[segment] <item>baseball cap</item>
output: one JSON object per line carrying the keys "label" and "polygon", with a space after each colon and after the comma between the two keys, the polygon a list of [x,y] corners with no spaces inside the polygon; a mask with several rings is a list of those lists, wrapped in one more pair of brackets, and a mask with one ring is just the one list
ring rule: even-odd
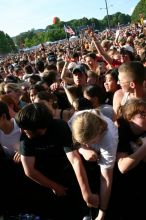
{"label": "baseball cap", "polygon": [[80,64],[77,64],[73,69],[72,73],[75,74],[77,73],[86,74],[86,71],[84,65]]}
{"label": "baseball cap", "polygon": [[134,53],[134,52],[133,48],[129,45],[125,45],[121,48],[123,48],[128,51]]}

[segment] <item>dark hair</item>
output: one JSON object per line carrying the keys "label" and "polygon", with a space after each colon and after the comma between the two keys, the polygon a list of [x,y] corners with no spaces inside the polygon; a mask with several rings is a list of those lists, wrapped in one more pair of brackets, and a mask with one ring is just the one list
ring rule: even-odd
{"label": "dark hair", "polygon": [[35,131],[36,129],[40,129],[47,128],[51,126],[53,120],[52,115],[49,111],[46,105],[42,103],[32,103],[25,106],[16,114],[15,118],[17,123],[20,128],[28,130]]}
{"label": "dark hair", "polygon": [[72,58],[79,58],[79,54],[77,52],[73,52],[71,55]]}
{"label": "dark hair", "polygon": [[43,61],[41,60],[37,61],[37,62],[35,66],[38,71],[43,72],[44,70],[44,66],[45,66]]}
{"label": "dark hair", "polygon": [[95,58],[97,58],[95,53],[93,52],[89,52],[91,53],[87,53],[86,56],[87,57],[89,57],[95,60],[97,59]]}
{"label": "dark hair", "polygon": [[7,83],[19,83],[21,81],[18,77],[11,75],[9,75],[5,77],[4,81]]}
{"label": "dark hair", "polygon": [[135,59],[134,53],[132,53],[132,52],[125,49],[126,48],[121,48],[120,50],[120,54],[124,54],[129,56],[130,60],[130,61],[134,61]]}
{"label": "dark hair", "polygon": [[57,108],[58,107],[57,96],[54,94],[50,92],[46,91],[40,91],[42,92],[39,92],[36,94],[36,98],[39,98],[40,100],[44,100],[48,102],[51,100],[53,101],[53,105],[52,103],[53,108]]}
{"label": "dark hair", "polygon": [[118,73],[118,68],[114,68],[109,70],[105,73],[105,76],[109,74],[111,75],[116,82],[118,82],[118,77],[119,71]]}
{"label": "dark hair", "polygon": [[47,69],[49,71],[57,71],[57,67],[55,63],[48,63],[45,65],[45,69]]}
{"label": "dark hair", "polygon": [[92,97],[97,97],[100,104],[104,104],[106,99],[106,95],[102,88],[100,86],[96,85],[90,85],[86,87],[85,86],[84,92],[86,92],[88,96],[94,98]]}
{"label": "dark hair", "polygon": [[5,102],[1,101],[0,102],[0,116],[1,118],[3,114],[5,114],[8,121],[9,120],[10,120],[11,117],[10,116],[8,106]]}
{"label": "dark hair", "polygon": [[47,72],[42,78],[43,81],[47,83],[48,87],[49,86],[55,82],[56,82],[57,75],[57,71],[51,70]]}
{"label": "dark hair", "polygon": [[32,84],[29,89],[29,91],[34,89],[38,92],[43,91],[45,91],[45,89],[42,85],[36,84]]}
{"label": "dark hair", "polygon": [[83,97],[80,97],[74,100],[77,106],[76,105],[77,109],[75,110],[79,111],[87,109],[92,109],[93,107],[92,103],[90,103],[92,102],[87,99]]}
{"label": "dark hair", "polygon": [[30,79],[32,84],[34,84],[38,82],[39,81],[41,81],[41,77],[39,75],[35,74],[32,75],[28,77]]}
{"label": "dark hair", "polygon": [[31,65],[27,64],[29,65],[26,65],[24,68],[25,73],[26,71],[26,74],[32,74],[33,73],[33,69]]}

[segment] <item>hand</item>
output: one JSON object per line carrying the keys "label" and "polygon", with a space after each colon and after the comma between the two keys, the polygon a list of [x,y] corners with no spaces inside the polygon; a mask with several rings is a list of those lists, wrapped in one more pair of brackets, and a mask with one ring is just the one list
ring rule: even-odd
{"label": "hand", "polygon": [[62,81],[61,84],[64,89],[66,89],[68,85],[67,84],[65,81]]}
{"label": "hand", "polygon": [[13,157],[13,161],[16,163],[20,163],[21,161],[21,156],[17,151]]}
{"label": "hand", "polygon": [[56,82],[50,85],[51,92],[52,91],[57,91],[55,90],[59,89],[60,85]]}
{"label": "hand", "polygon": [[92,149],[87,149],[80,147],[82,148],[78,148],[80,149],[78,150],[80,154],[84,157],[85,160],[90,161],[98,161],[100,159],[100,155],[95,151]]}
{"label": "hand", "polygon": [[84,198],[84,199],[88,207],[91,207],[98,208],[99,204],[99,198],[98,194],[96,194],[90,193],[92,194],[88,195],[89,196]]}
{"label": "hand", "polygon": [[104,220],[105,216],[105,212],[103,212],[103,211],[99,209],[99,211],[98,216],[94,219],[97,220]]}
{"label": "hand", "polygon": [[53,193],[57,195],[58,196],[65,196],[67,193],[67,188],[63,186],[60,184],[55,184],[57,185],[53,188],[55,189],[52,189]]}

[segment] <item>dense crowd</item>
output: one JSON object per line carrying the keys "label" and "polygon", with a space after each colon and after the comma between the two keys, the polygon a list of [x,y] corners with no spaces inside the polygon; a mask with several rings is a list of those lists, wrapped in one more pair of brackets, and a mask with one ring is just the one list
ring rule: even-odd
{"label": "dense crowd", "polygon": [[90,28],[80,35],[79,39],[72,41],[67,40],[62,43],[51,44],[46,46],[42,43],[36,51],[23,52],[2,58],[0,62],[0,180],[0,192],[1,196],[0,213],[4,218],[19,219],[20,214],[29,213],[38,216],[43,220],[51,219],[56,220],[129,220],[146,219],[145,207],[146,199],[146,92],[146,28],[138,24],[121,27],[117,30],[106,30],[97,34]]}

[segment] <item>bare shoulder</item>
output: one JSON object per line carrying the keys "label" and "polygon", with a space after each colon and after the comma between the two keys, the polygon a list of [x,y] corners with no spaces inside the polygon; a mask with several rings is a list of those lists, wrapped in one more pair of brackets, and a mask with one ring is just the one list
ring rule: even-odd
{"label": "bare shoulder", "polygon": [[118,112],[119,107],[121,104],[122,99],[124,95],[123,91],[122,90],[122,89],[118,90],[117,90],[114,95],[113,100],[113,107],[115,114],[117,114],[117,110]]}
{"label": "bare shoulder", "polygon": [[120,98],[122,99],[124,94],[122,90],[123,89],[121,89],[117,90],[114,94],[114,97],[121,99]]}

